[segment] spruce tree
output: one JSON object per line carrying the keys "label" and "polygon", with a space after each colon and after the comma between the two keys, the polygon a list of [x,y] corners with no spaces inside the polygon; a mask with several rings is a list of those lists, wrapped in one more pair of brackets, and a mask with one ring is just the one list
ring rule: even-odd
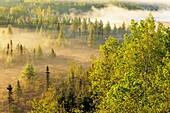
{"label": "spruce tree", "polygon": [[11,110],[11,107],[14,100],[12,95],[12,93],[13,95],[12,90],[13,89],[10,83],[7,88],[8,92],[8,99],[9,111]]}
{"label": "spruce tree", "polygon": [[47,65],[46,69],[46,73],[45,71],[46,75],[46,91],[48,91],[49,85],[49,76],[50,72],[49,71],[49,67]]}
{"label": "spruce tree", "polygon": [[16,92],[18,100],[18,104],[20,104],[20,99],[22,96],[22,90],[20,85],[20,81],[19,80],[17,81]]}
{"label": "spruce tree", "polygon": [[7,32],[7,34],[13,34],[12,28],[11,25],[8,25]]}
{"label": "spruce tree", "polygon": [[53,48],[52,48],[49,56],[52,58],[55,58],[56,56],[56,54]]}
{"label": "spruce tree", "polygon": [[65,45],[66,41],[64,34],[63,29],[61,28],[57,39],[56,42],[57,45],[61,47],[63,47]]}
{"label": "spruce tree", "polygon": [[98,26],[98,35],[103,35],[103,23],[101,19]]}
{"label": "spruce tree", "polygon": [[20,54],[22,57],[23,53],[23,47],[24,46],[20,45]]}
{"label": "spruce tree", "polygon": [[111,27],[109,22],[108,21],[104,29],[104,32],[107,38],[109,36],[111,31]]}
{"label": "spruce tree", "polygon": [[20,77],[21,79],[25,84],[26,85],[30,85],[33,81],[35,77],[36,73],[34,66],[30,63],[28,62],[25,66],[22,72]]}
{"label": "spruce tree", "polygon": [[39,59],[40,58],[43,56],[43,52],[41,46],[39,44],[36,51],[36,55]]}
{"label": "spruce tree", "polygon": [[8,56],[9,55],[10,47],[8,42],[7,47],[6,55]]}
{"label": "spruce tree", "polygon": [[87,32],[87,22],[85,18],[83,18],[83,20],[81,24],[82,34],[83,32],[83,34]]}
{"label": "spruce tree", "polygon": [[87,42],[88,43],[88,47],[90,47],[94,46],[95,40],[94,32],[94,28],[92,24],[90,27],[90,29],[89,34]]}

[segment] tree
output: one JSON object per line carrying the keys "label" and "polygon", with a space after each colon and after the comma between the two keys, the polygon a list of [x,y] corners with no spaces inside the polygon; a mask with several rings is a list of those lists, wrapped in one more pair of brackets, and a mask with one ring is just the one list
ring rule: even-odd
{"label": "tree", "polygon": [[37,57],[40,58],[43,56],[43,52],[41,47],[42,46],[38,45],[36,52]]}
{"label": "tree", "polygon": [[[166,81],[170,81],[170,77],[166,76],[170,74],[168,65],[170,60],[168,56],[169,56],[169,50],[165,47],[168,40],[164,33],[168,35],[170,28],[160,27],[158,31],[162,30],[164,32],[157,32],[153,16],[149,16],[146,20],[143,20],[138,23],[132,20],[131,29],[131,34],[125,36],[125,40],[119,47],[117,51],[111,52],[109,56],[114,63],[112,64],[113,68],[113,72],[111,76],[110,83],[113,85],[109,85],[109,83],[105,82],[103,83],[107,84],[107,91],[106,98],[104,97],[101,103],[99,112],[116,112],[114,113],[123,112],[169,112],[169,97],[167,96],[170,92],[169,87],[169,83]],[[166,41],[163,39],[166,37]],[[101,85],[100,88],[101,90]]]}
{"label": "tree", "polygon": [[59,109],[57,109],[57,106],[58,104],[56,100],[55,102],[56,90],[55,88],[49,88],[49,90],[47,92],[43,93],[42,98],[43,96],[43,98],[39,100],[33,99],[35,100],[31,101],[31,105],[32,109],[31,112],[35,113],[39,112],[44,113],[55,113],[59,111]]}
{"label": "tree", "polygon": [[52,48],[49,56],[52,58],[55,58],[56,56],[56,54],[53,48]]}
{"label": "tree", "polygon": [[114,67],[116,55],[115,55],[118,50],[119,46],[119,44],[118,40],[112,37],[109,37],[106,41],[104,45],[100,46],[100,49],[101,57],[97,59],[99,60],[94,61],[92,65],[89,69],[90,79],[92,85],[91,86],[92,95],[91,97],[93,101],[93,106],[95,106],[95,109],[100,109],[100,106],[99,106],[106,94],[106,92],[108,92],[110,88],[113,84],[111,81],[112,77],[113,79],[116,78],[112,76],[114,73]]}
{"label": "tree", "polygon": [[27,63],[24,68],[22,72],[20,77],[21,81],[22,81],[27,85],[31,85],[31,84],[35,78],[36,72],[34,67],[31,63]]}
{"label": "tree", "polygon": [[93,24],[91,24],[90,27],[89,35],[88,39],[88,43],[87,41],[89,47],[93,47],[95,43],[94,29]]}
{"label": "tree", "polygon": [[107,37],[109,36],[111,31],[111,27],[109,22],[108,21],[105,27],[104,32]]}
{"label": "tree", "polygon": [[16,93],[18,100],[18,104],[20,104],[20,98],[23,96],[22,91],[20,84],[20,81],[18,79],[16,89]]}
{"label": "tree", "polygon": [[84,17],[83,20],[81,24],[81,28],[83,33],[86,33],[87,31],[87,21]]}
{"label": "tree", "polygon": [[72,21],[71,26],[72,27],[70,27],[72,31],[74,34],[75,36],[75,32],[78,30],[79,24],[78,26],[79,22],[78,24],[78,18],[75,17]]}
{"label": "tree", "polygon": [[12,95],[12,93],[13,95],[12,90],[13,89],[10,83],[7,88],[8,92],[8,99],[9,111],[10,113],[11,107],[12,105],[14,100]]}
{"label": "tree", "polygon": [[63,28],[62,30],[61,28],[57,39],[56,42],[58,46],[62,47],[66,44],[66,40],[63,32]]}
{"label": "tree", "polygon": [[103,35],[103,21],[101,19],[98,25],[98,35]]}
{"label": "tree", "polygon": [[7,32],[7,34],[11,35],[12,34],[13,34],[11,25],[8,25]]}
{"label": "tree", "polygon": [[49,71],[49,67],[47,65],[46,69],[46,73],[45,71],[46,75],[46,91],[48,91],[49,85],[49,76],[50,72]]}
{"label": "tree", "polygon": [[96,36],[98,33],[98,24],[99,24],[97,20],[97,18],[94,23],[94,31]]}

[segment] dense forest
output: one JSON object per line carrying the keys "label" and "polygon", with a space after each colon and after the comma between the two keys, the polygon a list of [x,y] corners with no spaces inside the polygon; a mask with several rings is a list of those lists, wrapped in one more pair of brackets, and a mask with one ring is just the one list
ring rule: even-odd
{"label": "dense forest", "polygon": [[[170,113],[170,27],[165,26],[160,22],[156,22],[151,14],[144,20],[136,21],[132,19],[129,26],[124,21],[121,26],[111,25],[109,20],[105,25],[101,19],[93,21],[89,18],[84,18],[76,15],[91,10],[92,6],[98,9],[106,7],[105,3],[71,2],[67,1],[63,2],[47,0],[40,0],[36,2],[33,0],[0,0],[0,24],[2,31],[0,37],[1,42],[0,53],[0,60],[1,68],[9,70],[13,69],[17,69],[17,75],[12,79],[6,81],[10,84],[5,84],[6,88],[2,89],[0,85],[0,98],[5,97],[5,101],[1,101],[0,112],[21,113],[95,113]],[[72,57],[67,58],[64,54],[75,54],[74,52],[78,53],[80,57],[74,56],[79,59],[69,65],[64,62],[70,61]],[[142,9],[142,6],[132,5],[120,2],[120,3],[115,2],[114,4],[123,7],[129,7],[131,11],[133,8]],[[31,41],[22,41],[24,35],[17,35],[17,31],[20,34],[25,33],[31,37]],[[91,60],[83,61],[88,57],[80,58],[93,52],[95,50],[94,54],[90,55]],[[60,51],[68,50],[62,55]],[[62,72],[55,73],[60,70],[60,68],[63,68]],[[75,16],[70,16],[73,12]],[[70,48],[73,50],[69,53]],[[16,72],[10,72],[13,74]]]}

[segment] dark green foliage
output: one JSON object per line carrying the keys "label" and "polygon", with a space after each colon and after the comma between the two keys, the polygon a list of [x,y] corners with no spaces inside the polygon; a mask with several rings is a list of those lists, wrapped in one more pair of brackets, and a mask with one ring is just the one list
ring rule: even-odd
{"label": "dark green foliage", "polygon": [[20,85],[20,81],[18,79],[17,84],[16,91],[18,99],[19,101],[19,99],[23,94],[22,95],[22,90]]}
{"label": "dark green foliage", "polygon": [[104,32],[107,38],[110,34],[111,32],[111,27],[109,22],[108,21],[104,29]]}
{"label": "dark green foliage", "polygon": [[9,108],[8,112],[11,113],[16,113],[17,108],[15,104],[14,103],[14,99],[12,95],[13,95],[12,89],[13,89],[10,83],[7,88],[8,92],[8,104]]}
{"label": "dark green foliage", "polygon": [[103,35],[103,23],[101,19],[98,25],[98,35]]}
{"label": "dark green foliage", "polygon": [[[32,108],[33,106],[33,111],[39,110],[43,112],[45,112],[45,108],[48,108],[42,105],[48,101],[49,98],[51,98],[52,103],[55,103],[55,105],[49,104],[46,105],[50,108],[46,109],[47,110],[52,110],[52,108],[54,108],[53,110],[57,110],[60,112],[66,112],[75,113],[76,111],[80,111],[85,112],[83,113],[89,112],[94,110],[93,102],[91,98],[91,94],[88,89],[89,85],[88,83],[89,80],[86,75],[83,74],[82,68],[81,66],[79,67],[75,66],[77,67],[72,68],[69,74],[70,75],[69,78],[64,81],[63,80],[57,84],[56,88],[53,93],[49,87],[49,89],[46,93],[50,94],[55,93],[56,96],[46,97],[43,98],[39,101],[35,101],[34,99],[33,103]],[[39,109],[42,108],[41,110]],[[55,106],[55,109],[54,107]]]}
{"label": "dark green foliage", "polygon": [[113,1],[112,3],[116,6],[130,10],[143,10],[156,11],[160,9],[160,7],[159,6],[155,4],[153,6],[153,4],[139,3],[135,2],[123,1]]}
{"label": "dark green foliage", "polygon": [[49,79],[50,75],[49,77],[50,72],[49,71],[49,67],[47,65],[46,69],[46,73],[45,71],[46,75],[46,91],[48,91],[49,85],[49,81],[50,77]]}

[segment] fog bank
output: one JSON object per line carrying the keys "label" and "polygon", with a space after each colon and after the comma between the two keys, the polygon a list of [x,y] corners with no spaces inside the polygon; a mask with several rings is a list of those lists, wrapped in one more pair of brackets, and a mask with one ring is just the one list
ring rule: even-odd
{"label": "fog bank", "polygon": [[122,8],[117,7],[112,5],[108,5],[107,7],[100,9],[94,8],[93,6],[92,11],[85,13],[82,15],[80,15],[86,18],[90,18],[93,22],[96,18],[98,20],[102,20],[104,23],[105,25],[108,21],[112,24],[111,25],[115,23],[117,24],[121,24],[123,21],[127,23],[128,22],[129,22],[133,19],[137,21],[147,18],[147,17],[150,12],[154,16],[156,21],[166,22],[170,22],[170,9],[163,9],[156,11],[139,10],[130,10]]}

